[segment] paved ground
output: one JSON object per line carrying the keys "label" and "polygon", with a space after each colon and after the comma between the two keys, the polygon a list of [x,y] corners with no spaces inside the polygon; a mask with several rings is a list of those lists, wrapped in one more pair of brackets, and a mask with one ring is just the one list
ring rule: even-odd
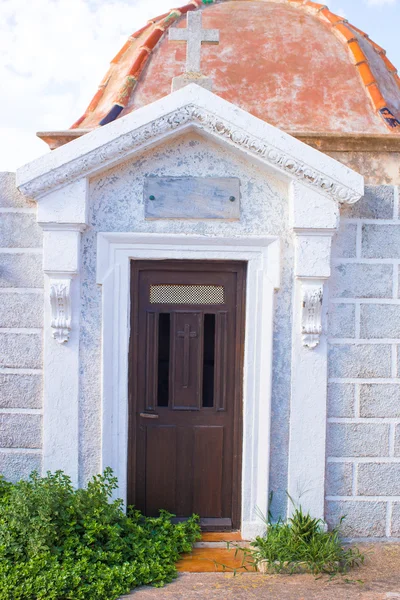
{"label": "paved ground", "polygon": [[359,546],[367,556],[364,566],[352,572],[345,578],[336,578],[332,581],[325,577],[318,579],[308,575],[294,575],[290,576],[280,575],[269,576],[258,574],[245,574],[233,576],[229,574],[211,573],[181,574],[176,581],[161,589],[144,587],[123,598],[126,600],[195,600],[199,599],[210,600],[349,600],[400,600],[400,544],[389,544],[369,545],[363,544]]}

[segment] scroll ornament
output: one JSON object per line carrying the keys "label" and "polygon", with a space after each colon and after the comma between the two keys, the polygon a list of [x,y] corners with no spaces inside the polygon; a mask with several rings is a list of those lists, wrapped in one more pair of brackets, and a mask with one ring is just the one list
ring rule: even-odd
{"label": "scroll ornament", "polygon": [[71,328],[71,298],[70,293],[71,279],[60,279],[58,280],[51,280],[50,285],[51,321],[52,333],[53,337],[58,343],[62,344],[68,341],[69,339]]}
{"label": "scroll ornament", "polygon": [[322,332],[322,313],[323,291],[323,283],[302,283],[302,337],[303,345],[311,349],[315,349],[318,345],[320,341],[320,336]]}

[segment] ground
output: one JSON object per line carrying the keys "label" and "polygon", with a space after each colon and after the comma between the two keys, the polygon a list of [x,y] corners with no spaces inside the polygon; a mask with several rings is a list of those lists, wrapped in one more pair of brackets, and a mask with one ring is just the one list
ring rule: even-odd
{"label": "ground", "polygon": [[360,548],[366,556],[365,565],[349,573],[347,577],[339,577],[330,581],[328,577],[316,578],[309,575],[279,575],[269,576],[247,573],[240,575],[217,573],[181,573],[176,581],[161,589],[142,587],[123,599],[126,600],[194,600],[200,598],[206,600],[223,600],[227,599],[244,600],[366,600],[400,600],[400,544],[382,544],[360,544]]}

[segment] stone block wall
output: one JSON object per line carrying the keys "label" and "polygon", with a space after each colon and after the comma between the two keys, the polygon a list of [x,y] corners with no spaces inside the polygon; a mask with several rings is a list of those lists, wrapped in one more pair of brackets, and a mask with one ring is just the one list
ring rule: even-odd
{"label": "stone block wall", "polygon": [[10,480],[15,481],[23,477],[27,477],[32,470],[41,468],[42,413],[42,343],[43,309],[42,232],[36,221],[36,204],[26,200],[15,187],[15,176],[11,173],[0,173],[0,473]]}
{"label": "stone block wall", "polygon": [[345,514],[344,532],[347,537],[400,538],[400,307],[399,282],[400,248],[399,188],[395,186],[371,186],[366,188],[365,197],[353,207],[347,208],[342,212],[341,228],[334,242],[332,276],[329,286],[329,362],[326,514],[328,522],[333,525]]}

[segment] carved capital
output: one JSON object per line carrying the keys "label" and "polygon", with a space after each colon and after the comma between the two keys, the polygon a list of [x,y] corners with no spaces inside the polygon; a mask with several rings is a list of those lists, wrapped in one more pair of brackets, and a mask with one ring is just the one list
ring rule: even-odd
{"label": "carved capital", "polygon": [[64,278],[62,279],[50,279],[50,285],[51,321],[51,326],[53,330],[52,334],[54,339],[61,344],[68,341],[71,329],[71,298],[70,294],[71,278]]}
{"label": "carved capital", "polygon": [[316,348],[319,343],[322,330],[322,313],[323,291],[323,282],[302,282],[302,338],[304,346],[312,349]]}

